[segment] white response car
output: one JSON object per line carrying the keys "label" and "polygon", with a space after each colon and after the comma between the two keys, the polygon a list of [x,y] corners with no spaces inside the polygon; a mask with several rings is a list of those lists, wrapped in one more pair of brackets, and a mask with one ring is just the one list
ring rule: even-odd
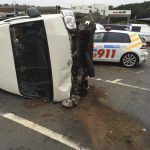
{"label": "white response car", "polygon": [[133,32],[125,31],[110,30],[108,31],[103,31],[95,32],[94,39],[93,58],[94,61],[113,62],[117,62],[122,64],[126,67],[132,67],[139,63],[145,62],[147,60],[148,54],[146,46],[146,44],[138,34]]}

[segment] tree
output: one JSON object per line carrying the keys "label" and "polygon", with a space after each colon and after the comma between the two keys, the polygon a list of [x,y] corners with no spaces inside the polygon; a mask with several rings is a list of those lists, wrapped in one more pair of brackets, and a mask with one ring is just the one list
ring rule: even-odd
{"label": "tree", "polygon": [[150,0],[149,2],[147,1],[146,1],[142,3],[137,3],[131,4],[121,5],[117,7],[113,8],[115,9],[118,10],[116,9],[121,10],[131,10],[132,14],[131,15],[131,19],[134,19],[135,17],[138,18],[150,17]]}

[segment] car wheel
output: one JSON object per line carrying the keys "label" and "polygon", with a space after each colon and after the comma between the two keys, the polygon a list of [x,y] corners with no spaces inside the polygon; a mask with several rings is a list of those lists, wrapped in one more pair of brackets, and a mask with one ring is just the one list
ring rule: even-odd
{"label": "car wheel", "polygon": [[128,53],[124,54],[121,60],[121,62],[123,65],[124,66],[130,68],[135,66],[138,62],[138,58],[136,54],[132,53]]}

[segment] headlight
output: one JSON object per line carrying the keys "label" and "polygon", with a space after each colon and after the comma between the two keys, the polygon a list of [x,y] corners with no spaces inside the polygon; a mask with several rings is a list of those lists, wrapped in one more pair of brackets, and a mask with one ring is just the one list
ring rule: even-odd
{"label": "headlight", "polygon": [[75,18],[71,16],[67,16],[63,18],[65,19],[64,20],[67,28],[70,29],[76,29],[76,25]]}
{"label": "headlight", "polygon": [[74,16],[74,14],[72,10],[61,10],[61,11],[64,16]]}
{"label": "headlight", "polygon": [[72,10],[61,10],[61,12],[64,18],[64,23],[65,21],[66,28],[71,29],[76,29],[76,23],[74,14]]}

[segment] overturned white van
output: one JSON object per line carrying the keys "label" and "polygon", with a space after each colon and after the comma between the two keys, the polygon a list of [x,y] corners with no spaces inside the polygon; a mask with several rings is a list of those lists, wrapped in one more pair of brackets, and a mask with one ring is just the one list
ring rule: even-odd
{"label": "overturned white van", "polygon": [[49,14],[51,15],[36,16],[30,17],[28,16],[12,18],[13,19],[4,20],[0,22],[0,88],[10,92],[16,94],[27,97],[47,99],[48,100],[52,100],[56,102],[59,102],[70,97],[71,81],[71,73],[72,61],[70,49],[69,35],[66,29],[66,25],[61,14]]}

